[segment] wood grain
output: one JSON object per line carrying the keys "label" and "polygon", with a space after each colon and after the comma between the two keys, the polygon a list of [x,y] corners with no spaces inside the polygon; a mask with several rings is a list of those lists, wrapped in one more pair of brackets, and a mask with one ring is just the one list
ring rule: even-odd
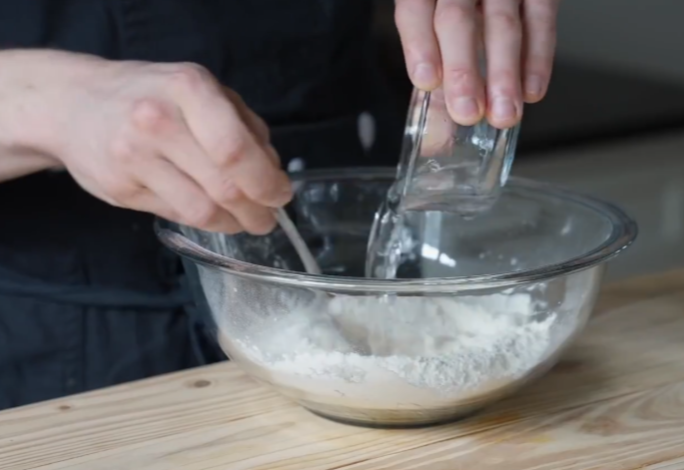
{"label": "wood grain", "polygon": [[597,313],[583,336],[549,375],[477,417],[454,425],[407,431],[370,430],[330,423],[307,412],[252,381],[231,364],[216,365],[0,413],[0,469],[147,470],[183,469],[200,470],[417,470],[499,469],[572,470],[684,470],[684,272],[675,272],[618,284],[604,289]]}

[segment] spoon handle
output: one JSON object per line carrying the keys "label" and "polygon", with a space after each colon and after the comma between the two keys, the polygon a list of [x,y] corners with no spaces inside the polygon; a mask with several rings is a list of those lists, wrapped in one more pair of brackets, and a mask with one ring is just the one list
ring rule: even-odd
{"label": "spoon handle", "polygon": [[320,268],[314,257],[294,224],[284,209],[280,208],[275,210],[276,219],[279,224],[294,247],[302,262],[307,273],[312,274],[321,274]]}

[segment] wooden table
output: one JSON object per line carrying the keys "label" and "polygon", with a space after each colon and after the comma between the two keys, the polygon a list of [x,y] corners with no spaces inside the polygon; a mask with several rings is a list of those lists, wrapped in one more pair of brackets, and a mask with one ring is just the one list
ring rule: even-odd
{"label": "wooden table", "polygon": [[249,379],[230,363],[207,367],[0,413],[0,469],[143,470],[180,469],[205,470],[349,470],[481,470],[500,469],[571,470],[684,469],[684,271],[626,282],[605,288],[593,323],[550,375],[477,417],[454,425],[406,431],[373,430],[335,424],[314,416]]}

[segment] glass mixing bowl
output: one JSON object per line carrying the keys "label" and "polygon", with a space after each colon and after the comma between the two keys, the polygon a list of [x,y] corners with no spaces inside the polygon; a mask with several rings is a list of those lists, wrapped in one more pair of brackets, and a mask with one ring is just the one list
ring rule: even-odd
{"label": "glass mixing bowl", "polygon": [[373,217],[394,178],[394,169],[350,169],[304,172],[293,175],[297,195],[288,209],[325,274],[306,275],[294,249],[280,229],[267,236],[214,234],[159,220],[156,233],[164,244],[185,259],[188,275],[198,281],[198,301],[208,308],[221,348],[246,372],[319,415],[349,423],[374,426],[416,426],[452,421],[503,397],[550,368],[564,348],[583,327],[593,308],[606,261],[631,244],[637,233],[635,222],[615,206],[549,185],[512,178],[493,208],[475,219],[464,219],[450,212],[422,211],[409,214],[399,279],[387,280],[363,278],[366,244]]}

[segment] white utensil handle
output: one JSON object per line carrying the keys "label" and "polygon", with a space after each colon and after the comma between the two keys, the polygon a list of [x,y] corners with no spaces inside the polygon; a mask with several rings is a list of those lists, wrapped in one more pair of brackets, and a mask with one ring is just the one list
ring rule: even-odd
{"label": "white utensil handle", "polygon": [[294,224],[284,209],[280,208],[275,210],[276,217],[277,221],[294,247],[302,262],[307,273],[312,274],[321,274],[320,268],[314,257]]}

